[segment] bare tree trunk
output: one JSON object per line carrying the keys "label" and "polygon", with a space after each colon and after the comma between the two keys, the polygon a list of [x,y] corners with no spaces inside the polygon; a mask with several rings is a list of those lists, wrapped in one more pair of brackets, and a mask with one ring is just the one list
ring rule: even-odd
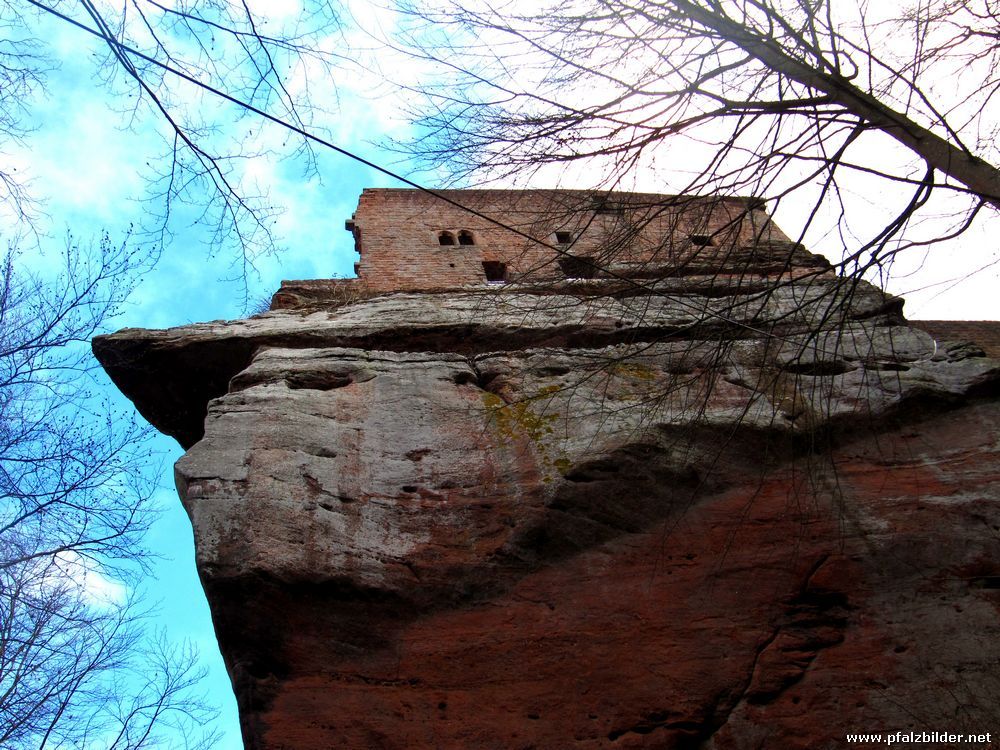
{"label": "bare tree trunk", "polygon": [[848,79],[834,71],[827,71],[804,63],[787,53],[777,41],[758,34],[718,12],[714,12],[688,0],[672,0],[675,7],[693,21],[738,46],[771,69],[803,85],[826,94],[831,102],[838,104],[896,140],[924,160],[928,165],[963,184],[993,207],[1000,209],[1000,170],[966,150],[960,148],[854,85]]}

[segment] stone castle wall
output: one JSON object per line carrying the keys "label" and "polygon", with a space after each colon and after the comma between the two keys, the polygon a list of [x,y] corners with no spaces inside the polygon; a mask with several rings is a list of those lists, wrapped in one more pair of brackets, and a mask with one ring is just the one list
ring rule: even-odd
{"label": "stone castle wall", "polygon": [[[519,232],[503,228],[483,218],[418,190],[368,189],[361,196],[358,208],[350,222],[360,256],[357,275],[373,291],[426,290],[487,283],[483,262],[504,264],[508,281],[550,279],[614,273],[653,276],[669,266],[676,274],[720,266],[734,247],[789,240],[749,199],[687,199],[651,194],[598,194],[576,191],[533,191],[445,190],[439,194],[489,217],[496,217]],[[590,258],[599,268],[590,267],[585,260]],[[442,245],[442,235],[454,244]]]}
{"label": "stone castle wall", "polygon": [[[526,289],[555,291],[568,284],[585,292],[589,282],[619,282],[615,292],[644,293],[649,280],[700,278],[710,286],[726,278],[734,285],[750,288],[756,278],[771,284],[775,279],[832,274],[829,263],[788,238],[753,198],[696,198],[645,193],[601,193],[565,190],[504,191],[500,190],[440,190],[436,195],[405,189],[365,189],[353,216],[344,226],[353,233],[360,259],[355,265],[356,279],[284,280],[272,301],[271,310],[345,303],[383,293],[483,287],[495,290],[506,285]],[[591,284],[593,293],[608,293],[608,283]]]}

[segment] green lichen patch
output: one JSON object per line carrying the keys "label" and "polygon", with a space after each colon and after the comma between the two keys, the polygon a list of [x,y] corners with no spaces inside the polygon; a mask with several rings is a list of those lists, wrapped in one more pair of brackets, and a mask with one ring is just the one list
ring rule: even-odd
{"label": "green lichen patch", "polygon": [[482,393],[482,401],[487,410],[491,425],[503,444],[515,443],[525,438],[531,443],[544,471],[543,482],[550,482],[553,474],[565,472],[560,466],[569,467],[569,461],[558,450],[552,437],[555,431],[555,423],[565,416],[558,412],[545,412],[538,408],[540,399],[551,402],[552,396],[560,390],[559,386],[546,386],[534,394],[509,404],[495,394],[487,392]]}
{"label": "green lichen patch", "polygon": [[616,376],[630,378],[634,380],[644,381],[648,382],[657,380],[659,376],[656,370],[646,365],[635,363],[618,363],[613,365],[609,369],[610,373]]}

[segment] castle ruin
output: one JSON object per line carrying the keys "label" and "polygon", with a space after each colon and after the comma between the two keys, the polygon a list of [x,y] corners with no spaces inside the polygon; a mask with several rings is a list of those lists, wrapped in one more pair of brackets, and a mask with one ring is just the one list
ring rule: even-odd
{"label": "castle ruin", "polygon": [[[560,749],[565,748],[842,748],[849,733],[904,731],[995,732],[1000,694],[1000,465],[997,440],[999,363],[940,323],[926,332],[906,322],[901,300],[847,276],[781,233],[756,200],[577,191],[444,191],[366,190],[348,227],[359,251],[358,279],[285,281],[268,312],[245,320],[196,324],[162,331],[129,329],[94,340],[94,351],[110,376],[149,421],[188,450],[175,468],[178,491],[195,529],[197,563],[238,701],[246,746],[255,750],[410,748]],[[996,326],[978,329],[996,345]]]}

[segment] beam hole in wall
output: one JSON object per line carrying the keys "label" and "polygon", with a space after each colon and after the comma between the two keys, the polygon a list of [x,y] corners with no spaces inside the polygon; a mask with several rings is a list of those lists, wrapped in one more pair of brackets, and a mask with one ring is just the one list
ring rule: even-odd
{"label": "beam hole in wall", "polygon": [[604,196],[594,196],[592,199],[592,206],[596,214],[609,215],[624,215],[624,207],[621,203],[613,201]]}
{"label": "beam hole in wall", "polygon": [[566,245],[573,243],[573,233],[566,231],[556,231],[555,234],[555,240],[557,244]]}
{"label": "beam hole in wall", "polygon": [[987,589],[995,590],[1000,589],[1000,576],[993,575],[995,576],[984,576],[973,579],[969,582],[970,586],[974,588]]}
{"label": "beam hole in wall", "polygon": [[449,231],[442,231],[438,233],[438,243],[442,246],[454,246],[456,243],[455,235]]}
{"label": "beam hole in wall", "polygon": [[471,231],[467,230],[461,230],[458,234],[458,245],[470,246],[475,244],[474,236]]}
{"label": "beam hole in wall", "polygon": [[703,247],[713,246],[715,243],[710,235],[702,234],[690,234],[689,239],[694,246]]}
{"label": "beam hole in wall", "polygon": [[593,278],[596,274],[596,268],[591,257],[566,255],[560,258],[558,262],[562,271],[567,278],[582,278],[586,279]]}
{"label": "beam hole in wall", "polygon": [[507,279],[507,267],[505,263],[494,261],[483,261],[482,264],[487,282],[492,283],[504,283]]}

